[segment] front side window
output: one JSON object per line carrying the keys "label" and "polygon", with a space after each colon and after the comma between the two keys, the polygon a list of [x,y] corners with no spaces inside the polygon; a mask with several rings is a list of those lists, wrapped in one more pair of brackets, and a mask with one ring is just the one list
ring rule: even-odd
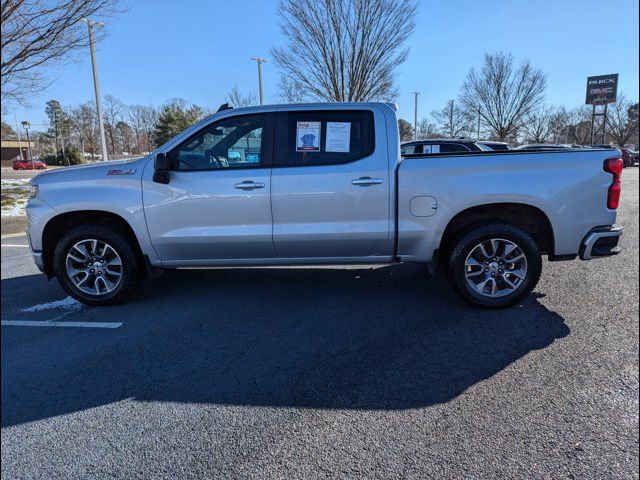
{"label": "front side window", "polygon": [[204,128],[174,149],[170,153],[170,159],[177,170],[203,170],[237,168],[258,168],[266,162],[262,155],[267,117],[266,115],[249,115],[224,119]]}

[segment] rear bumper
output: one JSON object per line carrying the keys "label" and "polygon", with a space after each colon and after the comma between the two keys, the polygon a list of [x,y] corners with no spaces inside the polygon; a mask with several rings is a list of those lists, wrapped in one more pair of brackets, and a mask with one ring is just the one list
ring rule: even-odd
{"label": "rear bumper", "polygon": [[611,226],[609,227],[598,227],[589,232],[582,242],[580,250],[580,258],[583,260],[589,260],[595,258],[615,255],[621,252],[621,249],[618,245],[619,239],[623,233],[623,227],[617,226]]}

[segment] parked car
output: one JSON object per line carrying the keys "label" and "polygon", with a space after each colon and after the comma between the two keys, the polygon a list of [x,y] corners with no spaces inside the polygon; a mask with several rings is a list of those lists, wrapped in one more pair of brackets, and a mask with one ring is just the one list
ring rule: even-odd
{"label": "parked car", "polygon": [[42,170],[47,168],[47,166],[44,162],[37,160],[32,161],[28,160],[15,160],[12,165],[13,170],[31,170],[35,169],[38,170]]}
{"label": "parked car", "polygon": [[622,157],[623,163],[625,168],[634,166],[635,162],[635,159],[633,155],[629,150],[624,148],[620,148],[621,154],[622,152]]}
{"label": "parked car", "polygon": [[31,180],[31,194],[27,207],[29,244],[37,267],[51,277],[56,276],[64,289],[77,300],[94,306],[120,302],[133,292],[146,275],[154,275],[163,268],[247,265],[425,263],[432,272],[444,268],[453,288],[471,304],[494,309],[515,304],[530,294],[541,275],[543,253],[552,261],[604,257],[619,253],[618,241],[623,229],[615,224],[620,192],[622,164],[618,150],[512,151],[440,156],[436,154],[399,157],[399,134],[395,108],[383,103],[333,103],[267,106],[222,110],[182,132],[145,158],[70,167],[41,173]]}
{"label": "parked car", "polygon": [[523,151],[539,151],[560,150],[569,150],[573,148],[572,145],[564,144],[525,144],[527,145],[522,145],[515,148],[514,150]]}
{"label": "parked car", "polygon": [[509,144],[505,142],[483,140],[478,142],[479,144],[484,146],[488,148],[489,150],[498,151],[506,151],[511,150],[511,148]]}
{"label": "parked car", "polygon": [[491,150],[490,148],[481,146],[478,141],[474,140],[461,138],[462,139],[426,139],[407,142],[402,144],[401,149],[401,155],[426,154],[433,154],[456,153],[465,152],[484,151]]}

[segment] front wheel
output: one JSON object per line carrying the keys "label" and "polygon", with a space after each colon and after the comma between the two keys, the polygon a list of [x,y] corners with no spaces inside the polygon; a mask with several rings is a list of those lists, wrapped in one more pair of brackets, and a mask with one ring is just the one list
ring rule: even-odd
{"label": "front wheel", "polygon": [[507,224],[492,224],[469,231],[453,247],[448,265],[448,274],[454,288],[465,300],[476,306],[487,308],[502,308],[514,305],[530,294],[537,284],[541,275],[542,261],[540,251],[534,239],[522,230]]}
{"label": "front wheel", "polygon": [[119,303],[132,293],[138,285],[142,277],[142,268],[137,254],[130,242],[119,230],[103,224],[88,224],[74,228],[61,238],[54,252],[53,260],[54,270],[60,284],[67,293],[77,300],[88,305],[107,305]]}

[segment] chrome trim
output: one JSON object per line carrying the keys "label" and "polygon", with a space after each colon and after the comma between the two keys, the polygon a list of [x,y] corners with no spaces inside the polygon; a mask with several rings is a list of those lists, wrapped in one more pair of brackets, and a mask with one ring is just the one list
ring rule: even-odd
{"label": "chrome trim", "polygon": [[597,229],[588,234],[586,238],[583,240],[580,257],[583,260],[589,260],[593,258],[599,258],[593,256],[592,253],[593,247],[598,240],[609,237],[620,237],[623,233],[623,227],[619,226],[614,226],[603,229]]}

